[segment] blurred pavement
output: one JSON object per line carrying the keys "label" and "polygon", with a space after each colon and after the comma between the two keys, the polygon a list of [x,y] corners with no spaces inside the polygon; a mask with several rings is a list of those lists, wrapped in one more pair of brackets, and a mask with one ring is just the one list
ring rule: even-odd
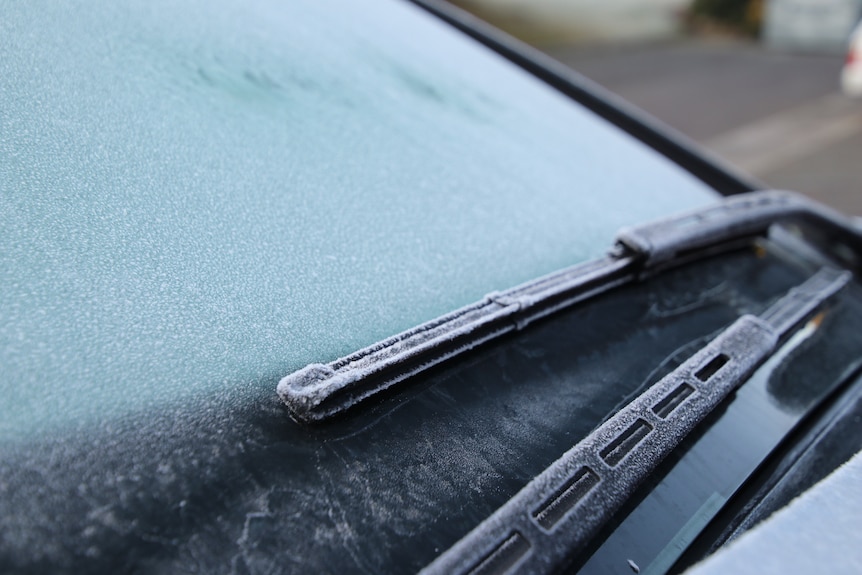
{"label": "blurred pavement", "polygon": [[550,55],[606,87],[700,143],[730,163],[764,181],[769,187],[798,190],[847,212],[862,216],[862,100],[851,100],[840,94],[838,83],[844,56],[800,54],[772,51],[749,41],[714,40],[708,41],[684,40],[660,44],[588,47],[580,46],[543,48]]}

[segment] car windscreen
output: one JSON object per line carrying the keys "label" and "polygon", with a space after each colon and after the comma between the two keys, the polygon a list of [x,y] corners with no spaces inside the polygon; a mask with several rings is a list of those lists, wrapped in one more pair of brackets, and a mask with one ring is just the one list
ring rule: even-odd
{"label": "car windscreen", "polygon": [[39,434],[119,424],[127,414],[141,414],[214,395],[240,406],[273,389],[272,380],[314,361],[328,361],[517,283],[603,254],[618,227],[706,203],[714,196],[701,181],[562,95],[411,5],[393,0],[363,3],[345,1],[149,2],[19,3],[5,8],[0,28],[0,343],[4,396],[0,411],[1,441],[25,441]]}

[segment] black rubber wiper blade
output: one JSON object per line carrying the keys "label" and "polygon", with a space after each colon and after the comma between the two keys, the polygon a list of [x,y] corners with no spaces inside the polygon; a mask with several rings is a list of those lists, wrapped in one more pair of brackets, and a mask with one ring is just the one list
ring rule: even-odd
{"label": "black rubber wiper blade", "polygon": [[680,366],[651,387],[597,428],[539,475],[504,505],[422,571],[427,575],[438,574],[500,575],[508,573],[551,573],[562,567],[573,556],[584,549],[601,528],[675,447],[760,365],[769,357],[791,331],[849,283],[851,273],[824,268],[798,287],[791,290],[760,316],[744,315]]}
{"label": "black rubber wiper blade", "polygon": [[829,237],[845,243],[851,253],[862,254],[862,234],[847,217],[802,196],[788,192],[764,191],[730,197],[714,206],[622,230],[618,233],[616,247],[606,258],[571,267],[509,290],[490,294],[480,301],[327,364],[314,363],[283,378],[278,385],[278,392],[294,419],[303,423],[321,422],[341,414],[380,392],[391,388],[430,368],[486,342],[522,328],[531,322],[662,269],[738,245],[766,233],[773,223],[790,219],[810,222]]}
{"label": "black rubber wiper blade", "polygon": [[278,392],[294,419],[301,422],[320,422],[343,413],[366,399],[451,358],[458,356],[481,344],[522,328],[537,319],[633,280],[635,276],[631,257],[607,258],[573,267],[505,292],[491,293],[478,302],[328,364],[312,364],[282,379],[278,386]]}

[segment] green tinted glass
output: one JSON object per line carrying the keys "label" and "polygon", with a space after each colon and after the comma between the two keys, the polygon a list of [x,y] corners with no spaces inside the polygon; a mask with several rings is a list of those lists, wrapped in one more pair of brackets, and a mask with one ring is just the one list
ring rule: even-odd
{"label": "green tinted glass", "polygon": [[148,0],[127,2],[19,2],[6,6],[0,24],[0,358],[3,367],[0,435],[12,438],[55,423],[72,425],[238,387],[254,388],[314,361],[328,361],[475,300],[487,293],[603,254],[618,227],[709,202],[713,193],[683,170],[528,75],[401,1],[177,2]]}

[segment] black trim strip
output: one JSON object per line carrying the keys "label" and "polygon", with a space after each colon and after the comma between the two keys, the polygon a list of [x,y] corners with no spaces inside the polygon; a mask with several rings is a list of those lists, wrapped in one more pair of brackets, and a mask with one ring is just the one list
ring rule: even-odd
{"label": "black trim strip", "polygon": [[[520,534],[529,545],[529,551],[508,573],[550,573],[561,567],[573,555],[582,550],[603,526],[671,451],[772,353],[785,335],[849,283],[852,274],[824,268],[774,304],[761,317],[743,316],[678,368],[643,393],[567,452],[482,523],[421,572],[427,575],[468,573],[473,565],[514,531]],[[545,509],[563,497],[568,489],[581,484],[578,494],[569,498],[562,512],[556,512],[553,523],[541,521],[536,509]],[[656,407],[674,402],[682,385],[694,389],[676,403],[685,408],[668,411],[664,417],[658,417]],[[723,364],[707,376],[697,376],[718,357],[726,358]],[[593,478],[584,486],[583,476]]]}
{"label": "black trim strip", "polygon": [[700,150],[696,143],[686,136],[656,119],[599,85],[534,48],[512,37],[465,11],[441,0],[408,0],[487,47],[526,71],[670,159],[724,195],[738,194],[764,188],[761,182],[736,170],[721,160]]}
{"label": "black trim strip", "polygon": [[372,396],[447,360],[489,341],[522,328],[531,322],[666,267],[727,248],[767,232],[772,222],[793,219],[810,221],[850,247],[851,253],[862,253],[862,232],[841,214],[794,193],[769,191],[728,198],[718,205],[620,231],[616,251],[608,257],[569,268],[504,292],[490,294],[482,300],[328,364],[312,364],[283,378],[278,385],[278,392],[295,420],[306,423],[323,421],[343,413]]}

